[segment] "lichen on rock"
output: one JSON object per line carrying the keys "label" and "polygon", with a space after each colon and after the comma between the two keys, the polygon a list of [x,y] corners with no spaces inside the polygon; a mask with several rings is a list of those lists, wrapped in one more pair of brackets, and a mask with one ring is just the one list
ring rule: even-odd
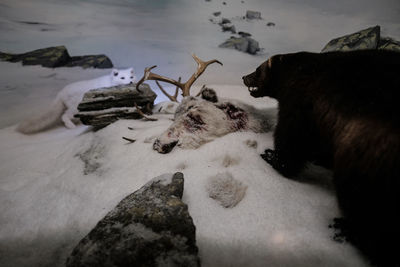
{"label": "lichen on rock", "polygon": [[140,189],[124,198],[117,206],[104,217],[88,235],[81,240],[67,260],[67,267],[83,266],[87,267],[94,266],[201,266],[195,239],[195,227],[188,211],[188,207],[181,199],[183,192],[184,179],[182,172],[173,174],[167,174],[154,178]]}

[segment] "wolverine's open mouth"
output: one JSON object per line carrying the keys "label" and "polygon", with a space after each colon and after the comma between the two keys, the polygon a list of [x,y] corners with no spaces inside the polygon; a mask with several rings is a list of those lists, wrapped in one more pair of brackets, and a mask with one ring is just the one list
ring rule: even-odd
{"label": "wolverine's open mouth", "polygon": [[250,93],[254,93],[258,91],[258,87],[250,87],[249,85],[248,90]]}
{"label": "wolverine's open mouth", "polygon": [[253,78],[251,77],[255,74],[250,74],[242,77],[244,83],[248,88],[249,93],[254,97],[260,97],[260,91],[258,86],[255,86],[256,83],[255,83]]}

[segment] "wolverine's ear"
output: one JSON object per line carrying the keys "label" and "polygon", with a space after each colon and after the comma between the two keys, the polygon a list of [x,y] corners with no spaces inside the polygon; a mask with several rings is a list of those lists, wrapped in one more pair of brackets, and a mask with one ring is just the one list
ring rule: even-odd
{"label": "wolverine's ear", "polygon": [[117,69],[113,69],[111,73],[112,75],[117,76],[118,74],[118,70]]}
{"label": "wolverine's ear", "polygon": [[272,57],[268,59],[267,62],[267,68],[271,69],[269,68],[271,68],[273,63],[272,64],[273,60],[273,57]]}
{"label": "wolverine's ear", "polygon": [[283,55],[275,55],[271,57],[267,60],[266,68],[271,69],[273,65],[276,65],[277,63],[282,61],[283,57]]}
{"label": "wolverine's ear", "polygon": [[135,73],[134,72],[134,70],[132,66],[131,68],[129,68],[131,74]]}

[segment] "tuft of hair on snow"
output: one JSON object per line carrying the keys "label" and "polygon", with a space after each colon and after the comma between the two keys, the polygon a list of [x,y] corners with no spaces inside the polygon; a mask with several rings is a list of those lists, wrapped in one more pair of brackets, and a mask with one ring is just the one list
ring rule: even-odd
{"label": "tuft of hair on snow", "polygon": [[235,179],[230,172],[225,172],[223,173],[218,173],[217,175],[210,177],[207,181],[206,189],[208,193],[209,197],[217,201],[222,207],[227,208],[233,208],[242,200],[245,195],[247,189],[247,185],[243,185],[243,183]]}

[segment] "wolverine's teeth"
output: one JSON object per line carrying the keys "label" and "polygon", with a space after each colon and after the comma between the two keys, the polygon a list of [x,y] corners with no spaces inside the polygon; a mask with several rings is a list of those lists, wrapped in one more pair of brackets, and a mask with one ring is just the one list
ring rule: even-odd
{"label": "wolverine's teeth", "polygon": [[254,92],[258,90],[258,88],[256,87],[249,87],[249,91],[252,92]]}

